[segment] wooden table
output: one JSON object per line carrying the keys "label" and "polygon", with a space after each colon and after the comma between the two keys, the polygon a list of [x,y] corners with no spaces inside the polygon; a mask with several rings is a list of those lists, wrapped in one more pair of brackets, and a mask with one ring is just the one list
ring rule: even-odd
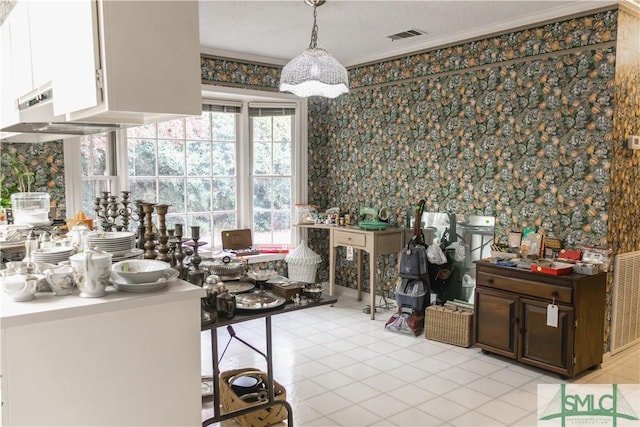
{"label": "wooden table", "polygon": [[405,229],[399,228],[391,228],[379,231],[361,229],[357,226],[333,226],[318,224],[298,225],[302,228],[329,229],[330,233],[329,266],[329,281],[330,285],[329,294],[334,296],[336,255],[336,248],[340,246],[347,247],[352,247],[357,250],[357,282],[358,300],[362,300],[362,282],[361,277],[362,265],[361,250],[368,252],[370,256],[369,262],[370,268],[370,284],[369,288],[370,296],[371,318],[375,320],[376,259],[381,255],[401,252],[404,244]]}

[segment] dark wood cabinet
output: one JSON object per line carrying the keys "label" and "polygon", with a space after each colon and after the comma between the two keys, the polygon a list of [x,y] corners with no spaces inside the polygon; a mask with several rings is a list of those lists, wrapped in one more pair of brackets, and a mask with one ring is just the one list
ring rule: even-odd
{"label": "dark wood cabinet", "polygon": [[477,288],[475,299],[475,324],[480,324],[484,326],[477,329],[477,341],[491,347],[492,351],[507,356],[516,358],[517,352],[517,341],[518,337],[517,324],[517,314],[518,300],[517,296],[482,288]]}
{"label": "dark wood cabinet", "polygon": [[[602,363],[606,274],[584,275],[575,273],[555,276],[477,261],[474,321],[476,345],[486,351],[512,358],[524,363],[570,377]],[[548,305],[554,303],[558,308],[557,326],[548,326],[547,321]]]}

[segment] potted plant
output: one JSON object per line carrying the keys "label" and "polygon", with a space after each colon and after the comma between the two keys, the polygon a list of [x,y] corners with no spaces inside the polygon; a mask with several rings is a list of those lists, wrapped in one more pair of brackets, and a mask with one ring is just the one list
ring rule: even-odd
{"label": "potted plant", "polygon": [[20,157],[4,152],[2,155],[2,166],[0,176],[0,206],[5,207],[11,207],[11,202],[10,198],[11,194],[18,192],[30,192],[35,179],[34,173],[30,170],[28,166]]}

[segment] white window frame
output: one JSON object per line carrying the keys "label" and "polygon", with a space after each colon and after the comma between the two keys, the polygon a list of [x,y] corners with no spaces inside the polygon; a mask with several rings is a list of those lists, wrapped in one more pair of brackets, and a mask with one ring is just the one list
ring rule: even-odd
{"label": "white window frame", "polygon": [[[294,128],[294,158],[293,169],[295,177],[292,192],[292,230],[291,243],[294,248],[302,238],[306,238],[306,230],[295,227],[295,204],[307,204],[308,192],[308,147],[307,130],[308,104],[306,99],[283,93],[259,91],[237,88],[231,88],[208,85],[202,85],[202,103],[229,102],[242,102],[242,108],[238,138],[238,188],[250,189],[252,168],[249,144],[244,143],[249,131],[249,106],[257,104],[262,105],[280,103],[295,105],[296,113]],[[67,216],[81,209],[80,205],[82,188],[81,182],[82,178],[79,138],[69,138],[64,141],[65,175],[65,191]],[[126,145],[126,131],[119,130],[116,137],[117,157],[117,175],[111,184],[111,194],[118,195],[122,189],[128,189],[128,163]],[[252,222],[252,191],[238,191],[238,227],[249,228]],[[267,254],[259,256],[261,261],[284,258],[282,254]]]}

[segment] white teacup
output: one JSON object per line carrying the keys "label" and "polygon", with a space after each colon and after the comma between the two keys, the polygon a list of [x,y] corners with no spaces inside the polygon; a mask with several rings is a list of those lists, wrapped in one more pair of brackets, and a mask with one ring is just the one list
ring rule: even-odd
{"label": "white teacup", "polygon": [[110,284],[109,280],[111,275],[112,267],[112,254],[106,253],[87,251],[69,257],[73,271],[73,275],[78,287],[81,291],[79,296],[84,297],[101,297],[106,295],[105,288]]}
{"label": "white teacup", "polygon": [[45,270],[44,274],[54,294],[58,296],[68,295],[72,293],[75,285],[73,274],[73,270],[71,266],[63,266],[57,268]]}
{"label": "white teacup", "polygon": [[1,283],[3,291],[12,299],[17,302],[28,301],[34,298],[37,288],[38,277],[32,275],[28,276],[18,274],[3,277]]}

